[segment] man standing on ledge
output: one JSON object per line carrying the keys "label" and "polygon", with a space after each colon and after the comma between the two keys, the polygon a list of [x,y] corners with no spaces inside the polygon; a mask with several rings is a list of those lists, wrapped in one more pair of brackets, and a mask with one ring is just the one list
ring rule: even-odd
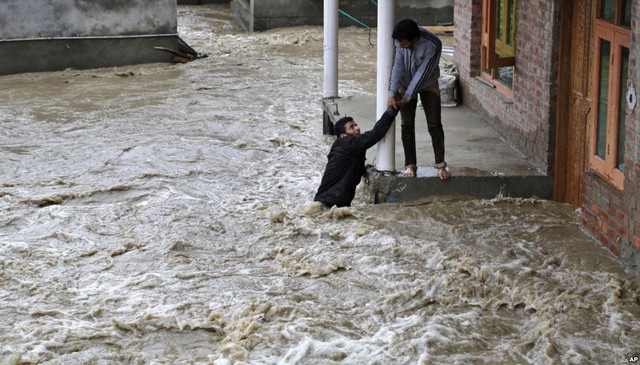
{"label": "man standing on ledge", "polygon": [[438,171],[438,176],[443,180],[449,180],[450,176],[445,160],[444,133],[441,121],[441,101],[438,81],[439,77],[439,60],[441,55],[442,43],[436,35],[426,29],[418,27],[417,23],[410,19],[405,19],[398,22],[393,29],[392,37],[395,41],[395,52],[390,82],[388,106],[395,109],[400,107],[401,119],[401,131],[405,157],[405,170],[404,175],[408,177],[416,177],[417,165],[415,134],[415,116],[417,104],[417,96],[419,95],[425,114],[435,156],[435,167]]}
{"label": "man standing on ledge", "polygon": [[366,150],[374,145],[386,135],[398,112],[395,108],[388,108],[375,125],[373,129],[361,135],[359,127],[352,117],[345,116],[337,121],[334,126],[334,131],[337,138],[333,144],[328,155],[328,160],[322,180],[314,201],[322,202],[327,207],[337,206],[339,207],[350,206],[355,194],[356,188],[366,170],[365,164],[366,156]]}

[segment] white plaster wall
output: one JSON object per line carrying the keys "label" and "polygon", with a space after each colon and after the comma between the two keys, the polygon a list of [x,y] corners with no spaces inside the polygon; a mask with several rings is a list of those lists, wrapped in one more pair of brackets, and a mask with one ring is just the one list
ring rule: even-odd
{"label": "white plaster wall", "polygon": [[21,0],[0,0],[0,39],[14,39],[60,37],[97,36],[172,34],[177,32],[177,5],[176,0]]}

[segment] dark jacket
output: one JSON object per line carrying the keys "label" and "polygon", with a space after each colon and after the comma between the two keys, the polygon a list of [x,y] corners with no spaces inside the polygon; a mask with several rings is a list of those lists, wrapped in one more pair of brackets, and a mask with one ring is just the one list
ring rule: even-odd
{"label": "dark jacket", "polygon": [[350,205],[355,195],[355,191],[365,171],[366,150],[374,145],[383,138],[393,122],[398,112],[390,107],[376,123],[373,129],[364,133],[357,137],[353,136],[338,137],[332,146],[328,156],[328,162],[319,188],[314,200],[321,202],[330,207],[334,205],[341,207]]}

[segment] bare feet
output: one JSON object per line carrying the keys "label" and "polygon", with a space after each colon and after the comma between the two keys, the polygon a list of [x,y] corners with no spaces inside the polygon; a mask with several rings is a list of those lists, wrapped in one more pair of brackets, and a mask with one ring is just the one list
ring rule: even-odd
{"label": "bare feet", "polygon": [[416,177],[416,175],[417,167],[414,165],[409,165],[405,167],[407,168],[406,169],[403,173],[402,176],[407,177]]}
{"label": "bare feet", "polygon": [[451,175],[447,169],[443,167],[438,169],[438,175],[441,180],[448,180],[451,176]]}

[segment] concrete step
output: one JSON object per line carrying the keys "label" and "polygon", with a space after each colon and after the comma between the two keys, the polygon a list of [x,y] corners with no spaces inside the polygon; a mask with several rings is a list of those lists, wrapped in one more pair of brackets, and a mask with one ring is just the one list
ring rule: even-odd
{"label": "concrete step", "polygon": [[445,182],[436,177],[422,177],[410,178],[399,176],[391,176],[372,170],[365,182],[368,186],[368,190],[373,194],[375,203],[419,202],[427,198],[440,197],[461,197],[481,199],[492,199],[498,197],[528,198],[551,199],[552,195],[553,180],[547,176],[484,176],[462,175],[454,176]]}

